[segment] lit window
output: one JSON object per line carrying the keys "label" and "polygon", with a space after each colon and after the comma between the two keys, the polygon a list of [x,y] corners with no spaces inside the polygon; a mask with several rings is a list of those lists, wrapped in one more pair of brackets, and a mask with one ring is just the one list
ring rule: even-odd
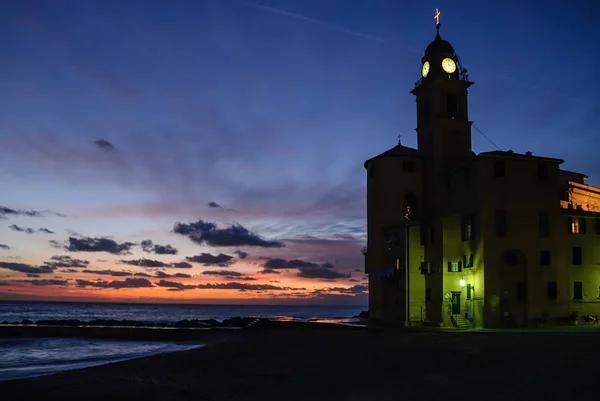
{"label": "lit window", "polygon": [[575,234],[581,233],[580,232],[580,228],[579,219],[575,219],[572,219],[571,228],[571,232]]}

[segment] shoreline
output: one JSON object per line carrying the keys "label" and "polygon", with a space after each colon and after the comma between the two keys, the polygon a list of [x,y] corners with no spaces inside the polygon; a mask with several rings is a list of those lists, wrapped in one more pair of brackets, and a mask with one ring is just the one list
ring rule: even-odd
{"label": "shoreline", "polygon": [[[463,386],[455,391],[458,376],[478,398],[512,400],[551,399],[570,399],[594,394],[596,355],[589,351],[600,346],[600,336],[588,335],[594,331],[575,332],[534,332],[526,336],[512,335],[492,337],[471,332],[457,332],[450,334],[442,332],[374,331],[330,325],[316,326],[278,324],[253,327],[247,330],[223,332],[217,336],[207,336],[207,345],[199,349],[161,354],[33,378],[0,382],[0,394],[10,394],[10,400],[54,400],[58,399],[113,400],[216,400],[241,399],[252,401],[288,400],[325,399],[331,400],[450,399],[464,399]],[[578,371],[569,370],[573,360],[577,361]]]}

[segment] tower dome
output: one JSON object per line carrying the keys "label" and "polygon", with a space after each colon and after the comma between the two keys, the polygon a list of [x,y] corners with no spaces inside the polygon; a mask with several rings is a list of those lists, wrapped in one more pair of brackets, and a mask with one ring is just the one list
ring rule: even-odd
{"label": "tower dome", "polygon": [[439,31],[440,24],[437,25],[437,33],[435,39],[426,47],[424,58],[436,58],[440,56],[452,56],[456,57],[456,54],[451,44],[447,41],[441,38]]}

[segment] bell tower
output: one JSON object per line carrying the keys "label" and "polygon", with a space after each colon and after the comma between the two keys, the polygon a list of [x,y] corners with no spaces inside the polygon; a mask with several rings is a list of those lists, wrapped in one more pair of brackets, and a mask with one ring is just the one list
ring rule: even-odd
{"label": "bell tower", "polygon": [[455,167],[471,157],[471,122],[468,118],[468,89],[473,83],[468,80],[467,70],[462,67],[458,56],[449,42],[441,38],[440,34],[439,11],[436,10],[436,28],[437,32],[435,38],[427,47],[421,62],[421,77],[415,84],[415,88],[410,92],[416,97],[417,109],[417,119],[418,149],[425,157],[435,173],[441,170]]}

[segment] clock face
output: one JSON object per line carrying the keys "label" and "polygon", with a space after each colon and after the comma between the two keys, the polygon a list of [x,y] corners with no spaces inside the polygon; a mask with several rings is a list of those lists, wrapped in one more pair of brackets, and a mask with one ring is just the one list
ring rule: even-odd
{"label": "clock face", "polygon": [[442,62],[442,67],[444,70],[446,72],[450,74],[456,71],[456,65],[454,61],[453,60],[449,58],[445,58]]}
{"label": "clock face", "polygon": [[427,77],[428,73],[429,73],[430,65],[428,61],[425,61],[425,62],[422,67],[422,75],[423,77]]}

